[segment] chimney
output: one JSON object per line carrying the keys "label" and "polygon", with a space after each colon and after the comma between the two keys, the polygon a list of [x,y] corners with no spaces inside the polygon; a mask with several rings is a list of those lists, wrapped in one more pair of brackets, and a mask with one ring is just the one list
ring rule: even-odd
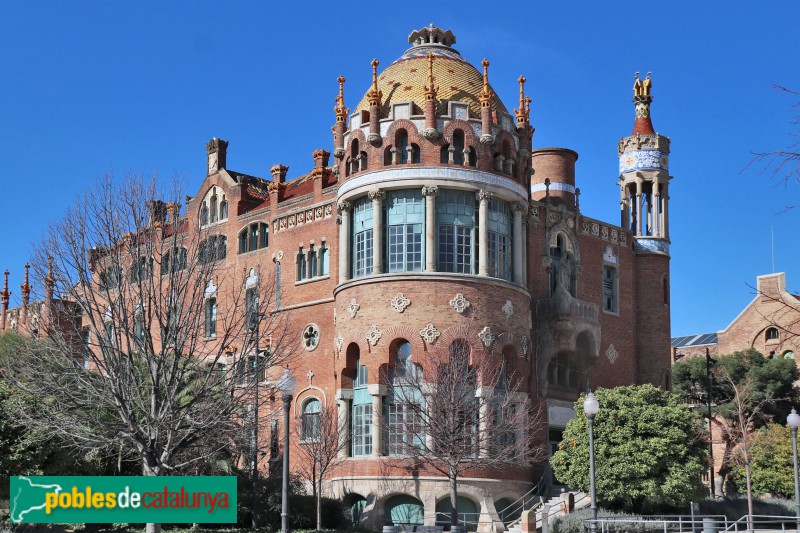
{"label": "chimney", "polygon": [[151,225],[158,224],[162,224],[166,221],[168,208],[168,204],[161,200],[151,200],[146,203],[150,218],[149,223]]}
{"label": "chimney", "polygon": [[322,192],[326,179],[330,173],[327,167],[329,163],[330,153],[322,149],[318,149],[313,152],[314,168],[311,174],[313,181],[314,200],[319,202],[322,198]]}
{"label": "chimney", "polygon": [[207,174],[210,175],[215,173],[222,169],[226,169],[226,154],[228,143],[227,141],[214,137],[210,141],[206,143],[207,153]]}
{"label": "chimney", "polygon": [[22,304],[21,312],[20,317],[20,322],[27,324],[27,316],[29,300],[31,289],[29,282],[29,270],[30,266],[27,262],[24,266],[25,272],[24,278],[24,282],[21,286]]}
{"label": "chimney", "polygon": [[268,189],[270,197],[270,203],[273,210],[276,209],[279,202],[283,201],[286,184],[285,181],[287,172],[289,167],[278,164],[270,167],[270,172],[272,176],[272,182],[268,185]]}
{"label": "chimney", "polygon": [[7,316],[10,292],[8,289],[8,285],[9,271],[6,269],[4,273],[4,285],[2,293],[0,295],[2,298],[2,310],[0,316],[0,330],[5,330],[6,328]]}

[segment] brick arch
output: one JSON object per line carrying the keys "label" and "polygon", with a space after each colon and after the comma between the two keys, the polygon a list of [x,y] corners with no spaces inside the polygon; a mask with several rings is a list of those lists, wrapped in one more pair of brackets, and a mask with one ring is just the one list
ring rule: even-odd
{"label": "brick arch", "polygon": [[[323,408],[327,408],[328,403],[327,396],[324,391],[324,390],[316,386],[309,386],[304,388],[295,394],[295,400],[292,407],[294,419],[298,418],[298,406],[304,405],[305,402],[313,398],[319,400]],[[300,415],[302,415],[302,407],[300,410]]]}
{"label": "brick arch", "polygon": [[343,337],[342,348],[339,352],[340,355],[346,353],[347,347],[352,343],[357,344],[362,354],[363,353],[369,353],[368,343],[366,339],[363,334],[356,330],[350,329],[348,333]]}
{"label": "brick arch", "polygon": [[442,134],[444,141],[448,144],[452,144],[453,140],[453,132],[457,129],[461,129],[464,134],[465,146],[473,148],[477,151],[479,147],[479,142],[470,123],[464,120],[456,119],[447,123]]}
{"label": "brick arch", "polygon": [[408,325],[399,324],[389,327],[386,331],[382,331],[382,335],[378,342],[378,346],[383,345],[388,349],[392,342],[399,338],[403,338],[410,342],[414,351],[420,353],[425,352],[425,345],[418,331],[416,331]]}
{"label": "brick arch", "polygon": [[482,353],[485,351],[485,347],[477,336],[477,331],[472,327],[463,325],[461,326],[453,326],[443,331],[437,342],[438,348],[448,350],[451,343],[457,339],[461,339],[466,341],[470,347],[471,358],[473,354]]}
{"label": "brick arch", "polygon": [[370,146],[362,130],[360,129],[356,129],[348,136],[346,145],[345,146],[345,153],[349,156],[353,156],[350,152],[353,140],[356,139],[359,141],[359,151],[367,151],[367,148]]}
{"label": "brick arch", "polygon": [[515,140],[511,134],[504,130],[502,130],[497,133],[493,147],[493,154],[498,152],[502,153],[503,143],[506,140],[509,144],[510,150],[509,157],[516,161],[517,157],[517,152]]}
{"label": "brick arch", "polygon": [[388,146],[394,145],[395,133],[400,129],[405,129],[408,135],[409,144],[413,143],[421,146],[421,139],[416,125],[408,119],[397,119],[390,125],[384,138],[384,144]]}
{"label": "brick arch", "polygon": [[512,332],[506,331],[496,337],[493,345],[499,348],[500,352],[507,346],[511,346],[513,348],[518,352],[518,350],[515,343],[516,337]]}

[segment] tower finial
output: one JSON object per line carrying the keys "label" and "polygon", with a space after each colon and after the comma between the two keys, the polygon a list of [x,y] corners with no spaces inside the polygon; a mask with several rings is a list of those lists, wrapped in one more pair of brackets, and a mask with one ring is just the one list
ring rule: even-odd
{"label": "tower finial", "polygon": [[525,128],[529,123],[530,104],[531,100],[530,97],[525,97],[524,92],[524,85],[527,80],[524,75],[517,78],[520,85],[519,100],[519,108],[514,110],[517,120],[517,128]]}
{"label": "tower finial", "polygon": [[492,92],[489,87],[488,76],[488,68],[490,64],[488,59],[484,58],[482,62],[483,70],[483,87],[479,97],[482,107],[488,107],[490,100],[492,96]]}
{"label": "tower finial", "polygon": [[650,77],[652,73],[648,72],[644,81],[641,80],[637,71],[634,77],[635,79],[633,87],[634,96],[633,101],[635,104],[635,119],[633,135],[642,134],[646,135],[655,133],[651,120],[650,113],[650,105],[652,101],[651,89],[652,87],[652,82]]}
{"label": "tower finial", "polygon": [[0,296],[2,296],[2,304],[7,305],[9,298],[10,294],[11,294],[8,288],[9,271],[6,269],[4,273],[4,284],[2,293],[0,293]]}
{"label": "tower finial", "polygon": [[380,62],[376,59],[373,59],[371,63],[372,67],[372,86],[370,90],[367,94],[367,98],[370,105],[371,106],[375,105],[380,106],[382,94],[378,87],[377,72],[377,68]]}
{"label": "tower finial", "polygon": [[345,122],[349,109],[345,107],[344,100],[344,94],[343,90],[344,84],[346,80],[343,76],[338,76],[337,81],[339,84],[339,92],[338,96],[335,100],[337,104],[334,109],[336,114],[336,120],[338,121]]}
{"label": "tower finial", "polygon": [[52,295],[52,290],[55,283],[55,279],[53,273],[53,257],[48,255],[48,272],[45,278],[44,282],[47,289]]}
{"label": "tower finial", "polygon": [[25,304],[28,302],[31,289],[29,282],[29,270],[30,266],[27,262],[24,266],[25,271],[24,278],[24,282],[21,286],[22,295],[22,299]]}
{"label": "tower finial", "polygon": [[425,92],[426,100],[435,100],[438,91],[438,87],[434,86],[434,78],[433,71],[434,55],[432,52],[428,52],[427,56],[428,60],[428,84],[424,88]]}

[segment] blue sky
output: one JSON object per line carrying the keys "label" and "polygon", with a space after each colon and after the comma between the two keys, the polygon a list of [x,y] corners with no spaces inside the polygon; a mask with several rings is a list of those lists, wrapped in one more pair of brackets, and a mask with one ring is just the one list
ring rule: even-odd
{"label": "blue sky", "polygon": [[576,150],[582,211],[588,216],[619,223],[616,144],[633,126],[632,73],[653,71],[653,120],[656,130],[672,138],[670,221],[672,244],[672,327],[674,336],[723,329],[751,299],[756,276],[771,272],[770,228],[774,226],[776,271],[786,271],[790,290],[800,291],[800,208],[783,213],[785,205],[800,204],[800,184],[781,185],[748,165],[754,151],[783,148],[792,143],[791,107],[798,99],[772,90],[772,83],[800,90],[799,3],[795,1],[747,2],[503,2],[413,2],[389,3],[343,2],[195,2],[11,2],[3,5],[3,74],[0,86],[0,131],[3,154],[3,224],[0,230],[0,268],[11,270],[12,303],[18,302],[23,265],[47,220],[58,217],[77,194],[105,171],[181,176],[190,195],[197,190],[205,174],[205,141],[214,136],[229,140],[228,168],[265,177],[274,163],[290,165],[290,178],[309,170],[314,148],[330,148],[337,75],[346,76],[346,103],[352,108],[368,88],[373,56],[386,66],[405,51],[409,32],[431,23],[454,31],[457,49],[474,64],[490,58],[490,81],[509,109],[515,107],[520,73],[529,79],[535,147],[562,146]]}

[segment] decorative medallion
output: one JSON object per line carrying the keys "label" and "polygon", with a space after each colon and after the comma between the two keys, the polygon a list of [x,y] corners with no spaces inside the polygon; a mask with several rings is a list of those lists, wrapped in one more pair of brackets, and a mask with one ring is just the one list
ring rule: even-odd
{"label": "decorative medallion", "polygon": [[463,314],[468,307],[470,306],[470,302],[465,298],[463,294],[459,293],[448,303],[460,314]]}
{"label": "decorative medallion", "polygon": [[360,308],[360,306],[354,297],[350,302],[348,307],[347,310],[351,318],[355,318],[356,314]]}
{"label": "decorative medallion", "polygon": [[494,341],[495,337],[491,330],[489,326],[485,326],[478,334],[479,337],[483,343],[486,348],[490,347]]}
{"label": "decorative medallion", "polygon": [[430,344],[435,342],[441,334],[439,330],[431,323],[428,323],[420,332],[421,337],[425,340],[425,342]]}
{"label": "decorative medallion", "polygon": [[382,335],[381,331],[378,329],[377,325],[372,325],[370,329],[367,333],[365,337],[372,346],[375,346]]}
{"label": "decorative medallion", "polygon": [[511,318],[513,316],[514,312],[513,304],[510,300],[506,300],[505,304],[501,307],[501,309],[505,314],[507,318]]}
{"label": "decorative medallion", "polygon": [[618,232],[616,229],[612,229],[611,231],[610,238],[612,242],[617,242],[618,240]]}
{"label": "decorative medallion", "polygon": [[548,221],[551,223],[555,223],[557,219],[557,214],[554,212],[550,212],[548,217]]}
{"label": "decorative medallion", "polygon": [[307,325],[304,329],[302,335],[302,342],[305,350],[312,351],[318,346],[320,338],[320,333],[319,329],[317,325],[312,323]]}
{"label": "decorative medallion", "polygon": [[570,218],[567,220],[567,224],[570,229],[573,229],[575,224],[574,219]]}
{"label": "decorative medallion", "polygon": [[606,351],[605,354],[609,360],[612,365],[616,361],[619,356],[618,352],[613,345],[614,344],[611,344]]}
{"label": "decorative medallion", "polygon": [[601,238],[604,239],[608,239],[609,233],[609,228],[605,226],[602,226],[601,229]]}
{"label": "decorative medallion", "polygon": [[336,348],[338,352],[341,352],[343,344],[344,339],[340,333],[336,338],[335,341]]}
{"label": "decorative medallion", "polygon": [[591,234],[594,236],[599,236],[599,224],[595,223],[592,223],[591,226]]}
{"label": "decorative medallion", "polygon": [[396,295],[390,302],[391,306],[398,312],[402,313],[411,303],[409,299],[401,292]]}
{"label": "decorative medallion", "polygon": [[589,233],[589,223],[586,221],[582,221],[581,225],[583,233]]}

